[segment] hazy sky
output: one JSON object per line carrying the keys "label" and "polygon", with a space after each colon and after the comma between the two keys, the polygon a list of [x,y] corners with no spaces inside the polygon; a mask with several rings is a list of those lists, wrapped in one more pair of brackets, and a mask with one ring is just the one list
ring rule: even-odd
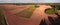
{"label": "hazy sky", "polygon": [[0,0],[0,3],[60,3],[60,0]]}

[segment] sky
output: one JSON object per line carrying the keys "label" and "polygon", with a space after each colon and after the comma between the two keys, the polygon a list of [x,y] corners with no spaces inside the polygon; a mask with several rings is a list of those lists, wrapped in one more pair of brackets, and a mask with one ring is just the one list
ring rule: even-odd
{"label": "sky", "polygon": [[0,0],[0,3],[60,3],[60,0]]}

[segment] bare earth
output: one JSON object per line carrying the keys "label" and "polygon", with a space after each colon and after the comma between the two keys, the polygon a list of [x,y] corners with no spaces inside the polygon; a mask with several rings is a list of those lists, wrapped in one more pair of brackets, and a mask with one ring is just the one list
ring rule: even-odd
{"label": "bare earth", "polygon": [[[10,5],[5,5],[1,6],[4,7],[3,10],[6,21],[8,25],[39,25],[42,19],[44,20],[45,18],[47,25],[51,24],[50,23],[48,19],[48,16],[52,16],[53,19],[57,17],[56,16],[55,14],[51,15],[45,14],[44,10],[45,12],[45,9],[50,8],[52,7],[48,5],[40,5],[40,7],[36,8],[36,9],[33,13],[30,19],[25,18],[27,19],[19,17],[18,17],[12,14],[18,13],[18,12],[23,10],[29,7],[30,6],[32,5],[26,5],[28,6],[24,5],[26,6],[22,6]],[[7,9],[7,8],[11,8],[12,10]]]}

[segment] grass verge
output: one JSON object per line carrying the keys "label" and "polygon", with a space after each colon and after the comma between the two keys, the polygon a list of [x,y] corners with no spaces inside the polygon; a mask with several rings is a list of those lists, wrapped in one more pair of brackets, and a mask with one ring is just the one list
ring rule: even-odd
{"label": "grass verge", "polygon": [[0,25],[7,25],[6,22],[5,18],[3,16],[2,9],[0,7]]}

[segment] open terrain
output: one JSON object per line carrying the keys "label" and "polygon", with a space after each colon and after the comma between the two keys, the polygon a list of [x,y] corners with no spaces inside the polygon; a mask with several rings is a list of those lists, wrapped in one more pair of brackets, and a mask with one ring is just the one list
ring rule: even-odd
{"label": "open terrain", "polygon": [[[57,15],[53,14],[50,15],[45,13],[45,9],[49,8],[53,8],[49,5],[39,5],[39,7],[35,8],[28,8],[32,6],[33,5],[0,5],[3,10],[3,13],[5,18],[8,25],[38,25],[42,22],[41,21],[45,19],[45,21],[47,25],[51,24],[51,23],[48,18],[48,16],[50,16],[54,19],[57,18]],[[60,12],[58,11],[57,11],[58,13]],[[26,17],[27,17],[27,18],[26,19]]]}

